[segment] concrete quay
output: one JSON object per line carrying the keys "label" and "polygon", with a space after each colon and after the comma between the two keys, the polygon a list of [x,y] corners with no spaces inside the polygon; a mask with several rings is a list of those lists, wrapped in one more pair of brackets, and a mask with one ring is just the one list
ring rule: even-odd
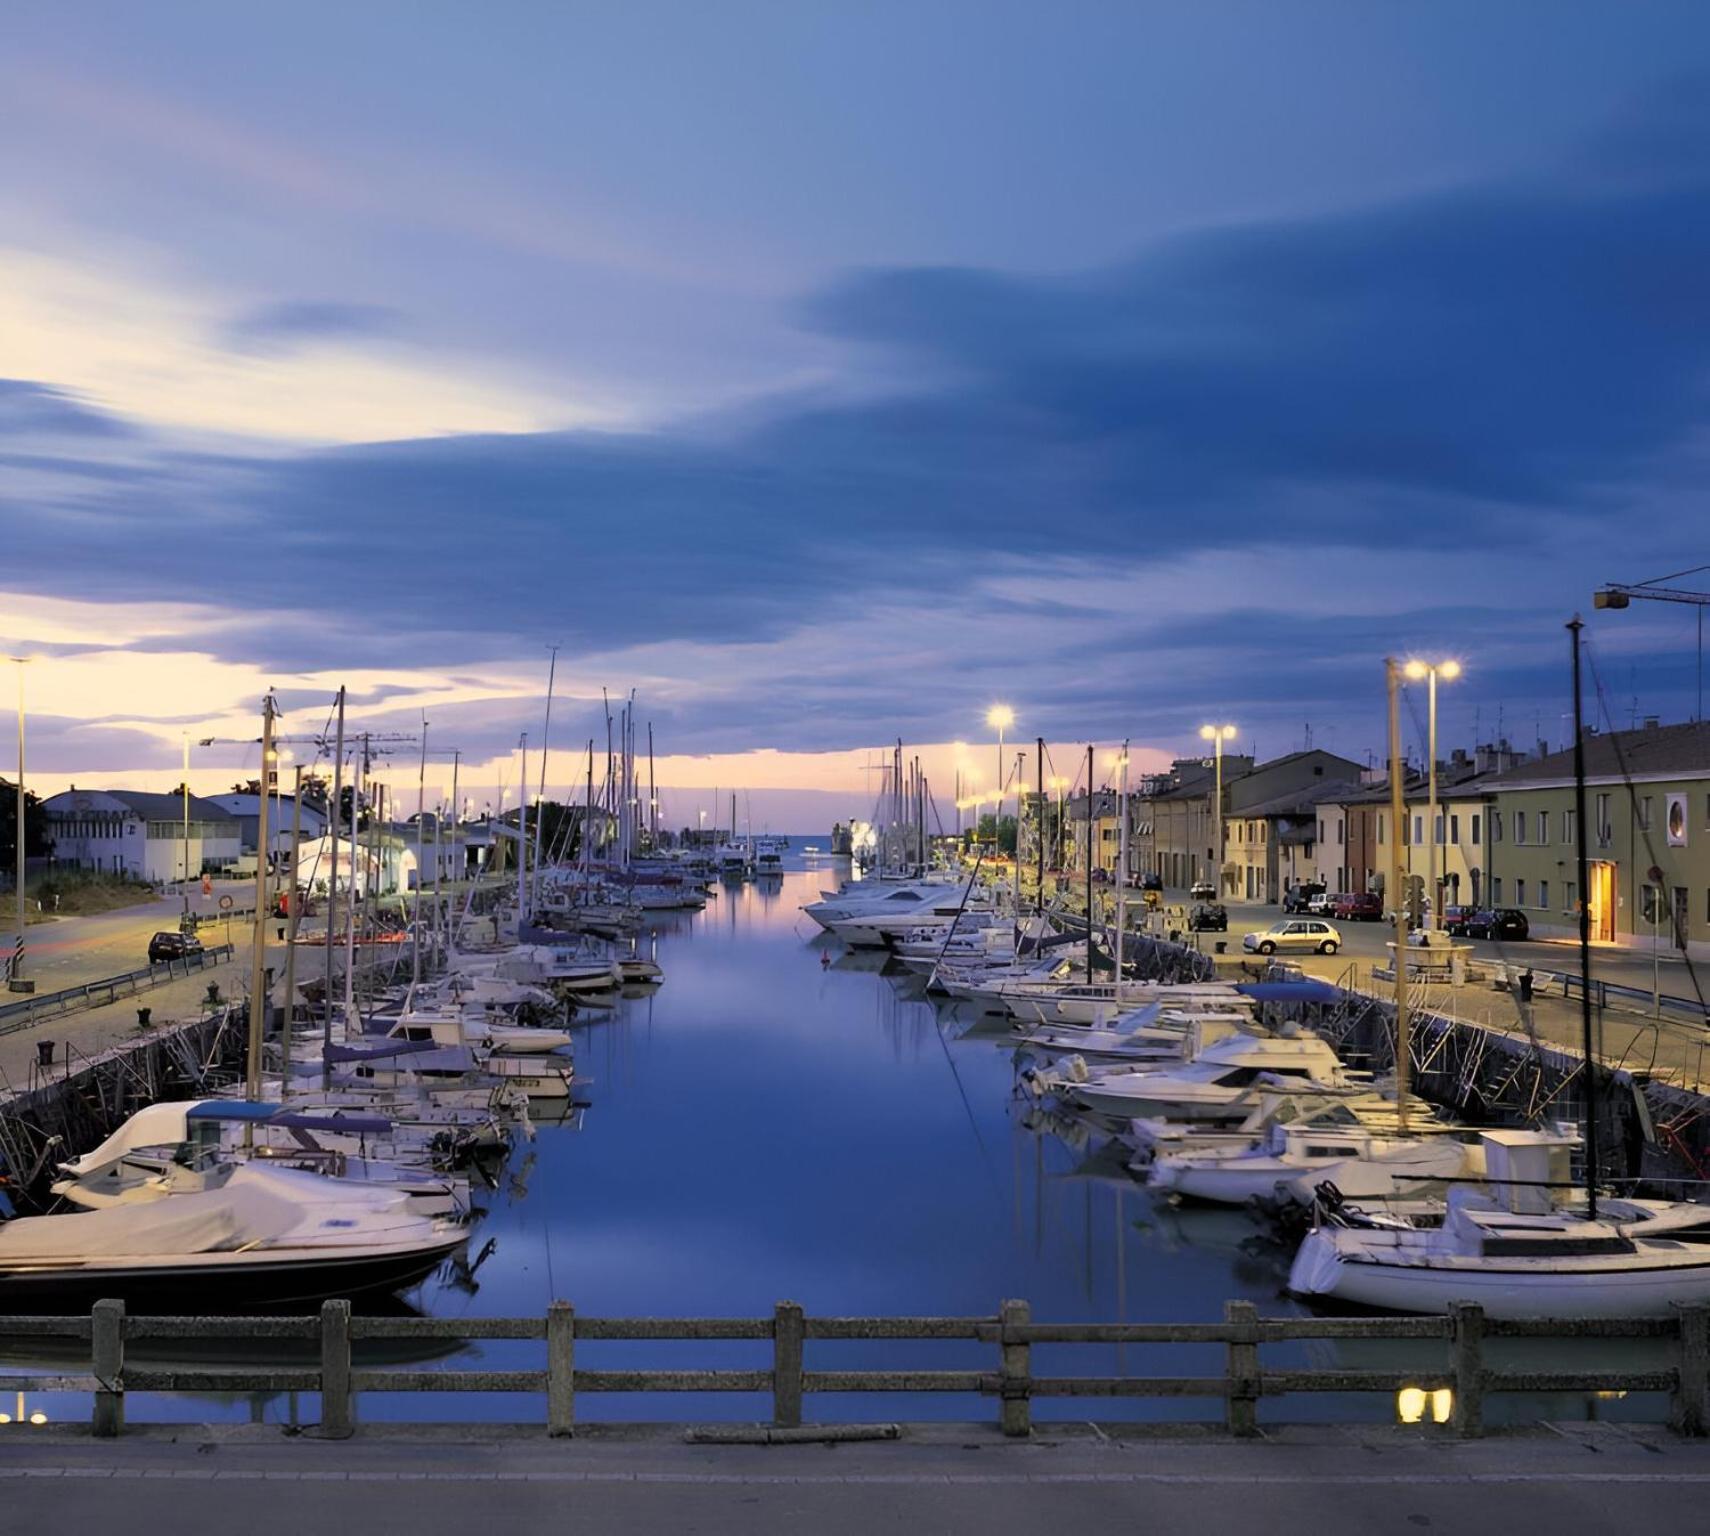
{"label": "concrete quay", "polygon": [[0,1431],[0,1496],[15,1529],[131,1529],[289,1536],[327,1526],[445,1536],[533,1521],[570,1524],[581,1533],[799,1533],[858,1536],[877,1530],[981,1532],[981,1536],[1033,1536],[1042,1529],[1189,1531],[1259,1529],[1272,1536],[1428,1530],[1561,1529],[1596,1536],[1674,1524],[1695,1529],[1710,1485],[1710,1443],[1624,1426],[1567,1424],[1475,1442],[1417,1428],[1276,1428],[1255,1443],[1206,1434],[1052,1425],[1025,1443],[1008,1442],[984,1425],[906,1428],[895,1442],[759,1446],[688,1444],[681,1428],[587,1429],[571,1440],[548,1440],[539,1430],[365,1426],[360,1441],[328,1442],[254,1426],[134,1430],[122,1443],[96,1442],[51,1426]]}

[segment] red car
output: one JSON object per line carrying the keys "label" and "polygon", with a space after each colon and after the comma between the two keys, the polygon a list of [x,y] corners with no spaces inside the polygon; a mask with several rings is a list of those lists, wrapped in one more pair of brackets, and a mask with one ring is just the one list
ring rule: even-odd
{"label": "red car", "polygon": [[1382,919],[1384,912],[1382,897],[1375,893],[1345,893],[1337,897],[1334,907],[1334,917],[1339,920],[1377,921]]}

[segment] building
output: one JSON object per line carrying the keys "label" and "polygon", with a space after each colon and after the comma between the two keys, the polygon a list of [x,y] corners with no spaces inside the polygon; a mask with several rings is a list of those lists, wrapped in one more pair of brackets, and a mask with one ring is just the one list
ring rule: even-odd
{"label": "building", "polygon": [[[1215,779],[1213,759],[1176,759],[1169,771],[1146,784],[1134,807],[1134,821],[1144,829],[1138,841],[1138,873],[1158,876],[1168,888],[1185,888],[1203,876],[1208,879],[1217,859],[1212,847],[1214,821],[1212,804]],[[1222,758],[1226,798],[1231,779],[1253,771],[1251,756],[1227,754]]]}
{"label": "building", "polygon": [[185,824],[185,800],[182,795],[112,790],[81,790],[73,787],[43,802],[56,864],[119,874],[157,884],[233,869],[243,852],[239,820],[215,802],[193,795],[188,798],[189,822]]}
{"label": "building", "polygon": [[1117,791],[1105,788],[1093,792],[1090,797],[1084,793],[1069,798],[1065,810],[1066,868],[1085,874],[1087,825],[1090,802],[1093,828],[1093,868],[1108,878],[1114,878],[1121,851],[1120,798]]}
{"label": "building", "polygon": [[[1586,895],[1594,942],[1663,947],[1710,959],[1710,722],[1587,735],[1585,745],[1589,875]],[[1524,911],[1533,932],[1546,938],[1576,935],[1580,892],[1577,875],[1578,841],[1572,750],[1563,750],[1491,776],[1483,786],[1492,799],[1485,830],[1490,904]]]}
{"label": "building", "polygon": [[1358,785],[1341,779],[1329,787],[1316,782],[1298,787],[1270,800],[1244,806],[1238,815],[1233,813],[1225,821],[1226,896],[1231,900],[1271,904],[1279,903],[1290,886],[1322,880],[1318,850],[1320,840],[1318,808],[1321,796],[1355,793]]}
{"label": "building", "polygon": [[[258,852],[260,795],[234,792],[208,797],[211,803],[219,806],[238,820],[243,853],[253,856]],[[288,858],[291,846],[294,810],[294,795],[286,794],[268,795],[269,844],[272,858]],[[319,839],[326,831],[328,816],[324,809],[305,798],[301,810],[301,836],[305,843]]]}

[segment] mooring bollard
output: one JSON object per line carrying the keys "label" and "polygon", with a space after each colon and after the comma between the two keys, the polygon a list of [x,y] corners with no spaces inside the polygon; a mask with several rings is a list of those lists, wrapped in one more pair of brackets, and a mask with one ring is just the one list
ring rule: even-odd
{"label": "mooring bollard", "polygon": [[92,1432],[95,1437],[112,1438],[120,1435],[124,1427],[124,1400],[123,1373],[125,1308],[121,1300],[107,1299],[95,1302],[91,1313],[91,1349],[92,1371],[97,1383],[92,1412]]}
{"label": "mooring bollard", "polygon": [[774,1401],[773,1424],[778,1427],[799,1428],[802,1419],[804,1333],[805,1329],[803,1309],[795,1302],[780,1302],[775,1306],[773,1387]]}

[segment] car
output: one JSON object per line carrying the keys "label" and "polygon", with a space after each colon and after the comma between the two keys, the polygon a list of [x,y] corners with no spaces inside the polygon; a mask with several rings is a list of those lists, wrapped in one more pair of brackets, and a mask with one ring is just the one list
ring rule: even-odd
{"label": "car", "polygon": [[1190,898],[1197,901],[1210,901],[1214,899],[1217,893],[1214,885],[1207,880],[1201,879],[1193,882],[1189,889]]}
{"label": "car", "polygon": [[1284,912],[1296,914],[1308,912],[1312,899],[1322,894],[1326,888],[1319,882],[1304,882],[1289,887],[1285,890],[1282,905]]}
{"label": "car", "polygon": [[1246,934],[1243,938],[1243,948],[1246,952],[1267,955],[1278,952],[1314,952],[1327,955],[1334,955],[1342,945],[1340,933],[1328,922],[1311,918],[1291,918],[1278,922],[1263,930]]}
{"label": "car", "polygon": [[1464,926],[1465,936],[1480,939],[1507,941],[1523,941],[1529,938],[1529,921],[1524,913],[1516,909],[1485,909],[1473,913]]}
{"label": "car", "polygon": [[1337,899],[1335,895],[1326,891],[1319,891],[1307,901],[1306,912],[1311,915],[1322,916],[1332,916]]}
{"label": "car", "polygon": [[1468,926],[1472,919],[1480,915],[1478,909],[1463,905],[1451,905],[1444,908],[1442,916],[1442,928],[1452,936],[1461,937],[1468,936]]}
{"label": "car", "polygon": [[1226,932],[1228,928],[1228,918],[1226,909],[1221,904],[1211,903],[1202,903],[1194,908],[1190,913],[1187,920],[1187,926],[1190,931],[1215,931]]}
{"label": "car", "polygon": [[1149,873],[1142,877],[1140,884],[1142,891],[1161,892],[1165,889],[1161,876],[1155,873]]}
{"label": "car", "polygon": [[201,954],[204,947],[198,938],[176,931],[159,931],[151,937],[147,951],[150,965]]}
{"label": "car", "polygon": [[1331,915],[1341,921],[1380,921],[1384,915],[1382,897],[1375,893],[1343,893],[1337,897]]}

